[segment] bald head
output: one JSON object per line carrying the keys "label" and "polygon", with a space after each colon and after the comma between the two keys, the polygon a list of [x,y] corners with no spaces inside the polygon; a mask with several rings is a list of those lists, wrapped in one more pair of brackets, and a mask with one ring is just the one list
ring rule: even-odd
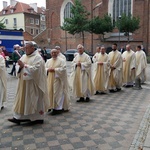
{"label": "bald head", "polygon": [[131,47],[129,43],[127,46],[126,44],[126,50],[129,51],[130,51]]}
{"label": "bald head", "polygon": [[83,54],[84,50],[84,46],[80,44],[77,46],[78,53],[81,55]]}

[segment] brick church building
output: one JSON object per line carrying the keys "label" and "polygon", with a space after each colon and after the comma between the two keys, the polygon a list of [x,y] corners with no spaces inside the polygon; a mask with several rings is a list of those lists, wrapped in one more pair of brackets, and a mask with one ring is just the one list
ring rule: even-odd
{"label": "brick church building", "polygon": [[[138,44],[143,45],[146,50],[150,55],[150,0],[81,0],[82,3],[85,7],[88,12],[90,12],[91,18],[95,16],[102,16],[107,13],[111,15],[113,21],[114,20],[115,21],[123,13],[129,14],[130,13],[134,16],[139,16],[140,18],[140,29],[130,34],[130,43],[133,50],[135,50],[135,46],[140,45]],[[73,36],[62,30],[61,30],[60,26],[64,23],[64,18],[66,18],[70,16],[70,9],[73,4],[74,4],[74,0],[46,0],[47,25],[47,29],[43,37],[46,37],[47,43],[52,48],[56,45],[62,46],[61,47],[63,52],[67,49],[76,48],[76,46],[80,43],[82,43],[82,38],[80,34],[77,34]],[[126,45],[127,43],[127,37],[123,35],[125,34],[123,33],[119,33],[118,29],[113,29],[115,30],[111,33],[106,33],[104,37],[104,40],[100,40],[101,37],[89,33],[85,33],[85,49],[94,53],[97,45],[102,45],[103,43],[106,47],[110,47],[114,42],[118,43],[119,46]]]}

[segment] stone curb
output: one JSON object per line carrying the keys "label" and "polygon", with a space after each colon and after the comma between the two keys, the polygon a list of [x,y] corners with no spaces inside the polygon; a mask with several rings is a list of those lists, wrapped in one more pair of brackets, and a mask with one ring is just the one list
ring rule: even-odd
{"label": "stone curb", "polygon": [[148,106],[143,118],[139,128],[130,147],[129,150],[142,150],[143,148],[144,143],[147,136],[148,131],[150,126],[150,105]]}

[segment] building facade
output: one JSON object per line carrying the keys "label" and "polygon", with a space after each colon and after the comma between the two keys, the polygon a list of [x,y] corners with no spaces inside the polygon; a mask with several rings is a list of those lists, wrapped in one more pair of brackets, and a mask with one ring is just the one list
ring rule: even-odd
{"label": "building facade", "polygon": [[[123,13],[129,14],[130,13],[134,16],[135,16],[140,18],[140,29],[139,29],[132,34],[130,34],[130,45],[131,43],[133,49],[135,49],[135,46],[140,45],[138,44],[143,45],[147,52],[148,53],[150,53],[150,19],[150,1],[148,0],[82,0],[81,2],[85,7],[87,11],[91,13],[91,18],[95,16],[102,16],[107,13],[111,15],[113,21],[117,20],[118,17]],[[79,34],[75,34],[77,35],[73,36],[62,30],[61,29],[60,27],[63,23],[65,17],[69,17],[71,15],[70,13],[70,9],[73,4],[74,4],[74,0],[46,0],[46,7],[47,13],[46,11],[47,27],[46,34],[44,35],[50,42],[50,46],[53,47],[57,45],[61,46],[63,51],[70,48],[76,48],[77,45],[82,42],[81,35]],[[128,44],[127,39],[127,37],[123,34],[125,33],[119,33],[118,29],[113,29],[115,30],[111,33],[106,33],[103,40],[102,41],[100,36],[99,36],[88,33],[85,33],[85,48],[90,51],[95,52],[95,46],[103,44],[107,47],[111,46],[111,44],[115,42],[119,44],[119,46]]]}
{"label": "building facade", "polygon": [[[38,5],[35,3],[27,4],[20,2],[19,2],[15,0],[10,0],[10,4],[11,5],[7,6],[7,2],[3,1],[3,8],[1,12],[0,13],[0,20],[3,20],[5,24],[7,30],[8,29],[17,29],[17,30],[21,29],[25,32],[27,32],[33,37],[37,36],[39,33],[46,29],[45,8],[41,7],[41,8],[36,6]],[[27,38],[26,40],[28,40]]]}

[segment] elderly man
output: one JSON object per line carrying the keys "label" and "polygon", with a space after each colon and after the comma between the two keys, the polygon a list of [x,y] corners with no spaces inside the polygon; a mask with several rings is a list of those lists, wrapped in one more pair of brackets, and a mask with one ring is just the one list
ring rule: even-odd
{"label": "elderly man", "polygon": [[18,73],[19,80],[14,106],[14,114],[12,119],[8,119],[8,121],[18,124],[22,123],[23,122],[27,122],[37,124],[42,124],[44,121],[44,113],[48,108],[49,104],[47,100],[48,98],[47,87],[46,76],[45,63],[41,56],[40,55],[36,49],[35,51],[34,45],[30,42],[28,43],[27,43],[25,48],[26,54],[21,57],[18,61],[18,65],[20,66]]}
{"label": "elderly man", "polygon": [[126,51],[122,54],[123,62],[123,86],[126,87],[133,87],[133,83],[135,80],[135,70],[136,64],[135,53],[131,48],[129,44],[127,45],[126,46]]}
{"label": "elderly man", "polygon": [[64,60],[58,56],[59,54],[57,50],[52,48],[51,53],[52,58],[47,61],[46,64],[45,64],[48,76],[47,79],[48,86],[48,90],[50,105],[49,111],[52,110],[51,113],[51,115],[55,115],[61,113],[64,109],[64,111],[68,111],[69,109],[69,105],[70,97],[68,89],[68,84],[66,68],[66,64],[65,60]]}
{"label": "elderly man", "polygon": [[136,78],[140,78],[141,79],[141,83],[144,83],[146,80],[146,73],[147,61],[145,53],[141,48],[140,44],[139,46],[136,47],[136,54],[135,52],[136,60]]}
{"label": "elderly man", "polygon": [[6,88],[7,90],[6,86],[7,82],[6,73],[5,69],[6,71],[5,65],[5,61],[4,57],[0,55],[0,109],[1,111],[4,107],[3,103],[6,101]]}
{"label": "elderly man", "polygon": [[121,54],[117,49],[117,45],[115,42],[112,46],[112,50],[108,55],[110,63],[110,69],[111,67],[109,74],[109,91],[112,92],[120,91],[121,90],[122,82],[122,68],[123,62]]}
{"label": "elderly man", "polygon": [[101,47],[96,47],[96,52],[94,56],[92,57],[92,61],[95,63],[97,61],[97,57],[100,53],[101,49]]}
{"label": "elderly man", "polygon": [[71,73],[70,80],[71,85],[74,97],[78,97],[80,99],[76,101],[79,102],[89,102],[90,100],[90,96],[94,94],[94,87],[91,78],[91,60],[89,56],[84,52],[84,48],[80,43],[77,47],[78,51],[78,53],[76,57],[74,58],[72,63],[73,65],[73,72]]}
{"label": "elderly man", "polygon": [[108,83],[109,75],[108,77],[109,71],[109,65],[108,56],[105,52],[105,48],[104,46],[101,47],[101,51],[99,55],[98,54],[95,60],[94,67],[94,82],[96,93],[97,94],[99,94],[99,92],[102,94],[107,93],[108,87]]}
{"label": "elderly man", "polygon": [[58,57],[59,57],[66,61],[66,57],[61,53],[60,46],[55,46],[55,48],[58,52]]}

